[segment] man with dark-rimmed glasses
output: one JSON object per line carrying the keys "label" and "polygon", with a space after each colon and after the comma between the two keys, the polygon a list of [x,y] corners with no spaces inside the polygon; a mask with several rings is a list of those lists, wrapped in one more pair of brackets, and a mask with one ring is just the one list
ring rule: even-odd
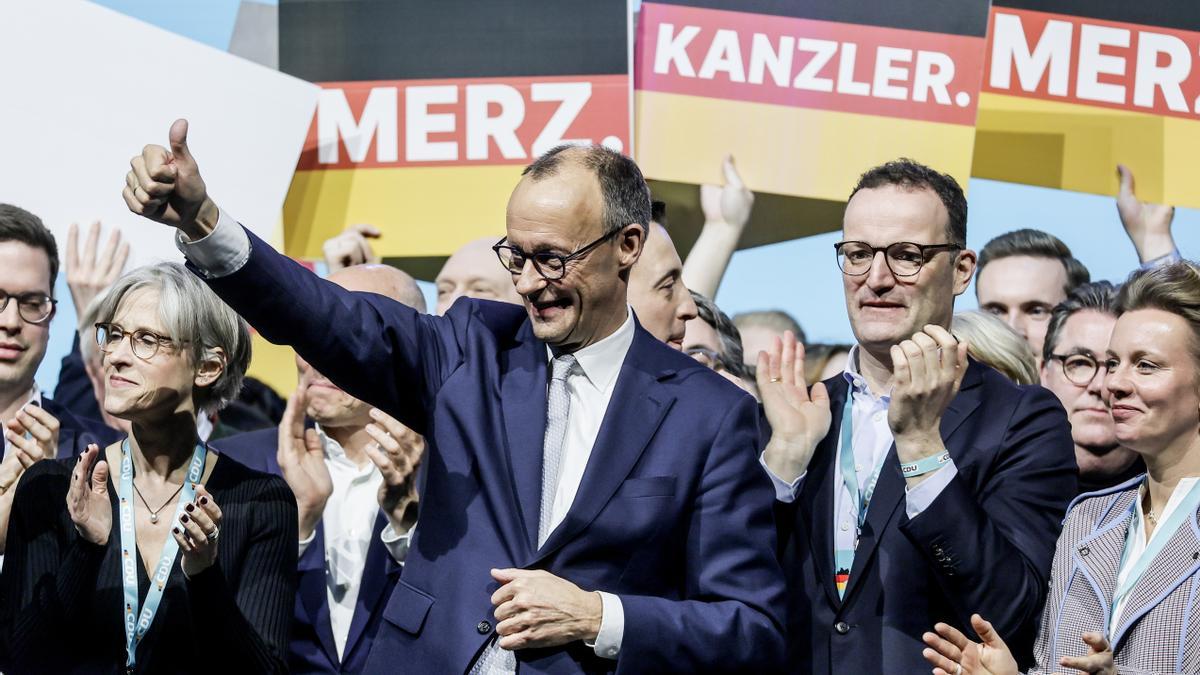
{"label": "man with dark-rimmed glasses", "polygon": [[1081,284],[1070,292],[1066,299],[1053,308],[1045,334],[1041,383],[1057,395],[1068,414],[1079,472],[1079,493],[1095,491],[1120,484],[1145,471],[1144,465],[1136,453],[1119,445],[1115,435],[1108,394],[1104,387],[1106,349],[1116,320],[1115,312],[1117,287],[1106,281]]}
{"label": "man with dark-rimmed glasses", "polygon": [[17,483],[25,469],[41,459],[78,456],[90,443],[106,444],[116,439],[117,433],[98,422],[81,420],[40,392],[33,378],[47,350],[50,323],[55,313],[54,285],[59,265],[57,247],[53,236],[37,216],[16,206],[0,203],[0,420],[4,428],[4,441],[0,464],[0,562],[2,558],[9,513]]}
{"label": "man with dark-rimmed glasses", "polygon": [[1006,628],[1015,652],[1028,656],[1043,601],[1055,542],[1075,481],[1069,428],[1057,399],[1040,387],[1020,388],[992,370],[966,358],[966,346],[949,333],[955,297],[967,289],[977,256],[966,247],[966,198],[953,178],[909,160],[900,160],[867,170],[850,196],[835,254],[855,339],[845,371],[809,390],[803,379],[803,355],[791,338],[760,354],[757,371],[759,392],[773,432],[762,457],[776,485],[789,586],[789,646],[794,672],[904,675],[929,669],[922,657],[922,634],[940,620],[966,631],[969,614],[979,611]]}

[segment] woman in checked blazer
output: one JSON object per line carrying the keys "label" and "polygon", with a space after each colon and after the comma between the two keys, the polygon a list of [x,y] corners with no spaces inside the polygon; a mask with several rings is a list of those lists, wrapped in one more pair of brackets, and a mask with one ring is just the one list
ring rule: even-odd
{"label": "woman in checked blazer", "polygon": [[[1099,369],[1109,396],[1115,434],[1120,443],[1143,456],[1148,473],[1104,491],[1081,495],[1070,507],[1053,562],[1050,589],[1034,651],[1033,673],[1080,671],[1105,675],[1126,674],[1200,673],[1200,267],[1187,261],[1135,273],[1120,291],[1120,315],[1113,332],[1104,364]],[[1018,672],[1017,661],[987,621],[977,615],[971,618],[980,643],[944,623],[925,635],[925,655],[937,675],[1012,675]]]}

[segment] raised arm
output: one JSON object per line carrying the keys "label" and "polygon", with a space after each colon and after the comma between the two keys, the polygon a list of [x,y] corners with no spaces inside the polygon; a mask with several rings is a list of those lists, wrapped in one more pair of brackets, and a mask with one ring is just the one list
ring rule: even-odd
{"label": "raised arm", "polygon": [[383,296],[348,291],[317,277],[241,227],[211,199],[187,143],[187,121],[178,119],[170,129],[170,148],[149,144],[131,163],[122,195],[132,212],[178,229],[178,242],[189,261],[189,266],[206,280],[216,293],[270,341],[291,346],[305,359],[347,392],[388,412],[418,432],[424,432],[425,412],[444,379],[462,359],[460,341],[473,314],[468,304],[442,318],[427,316]]}
{"label": "raised arm", "polygon": [[745,185],[733,162],[733,157],[727,156],[722,167],[725,182],[723,186],[701,185],[701,204],[705,219],[703,227],[684,264],[682,277],[685,285],[690,289],[711,298],[715,298],[721,280],[749,220],[755,196]]}

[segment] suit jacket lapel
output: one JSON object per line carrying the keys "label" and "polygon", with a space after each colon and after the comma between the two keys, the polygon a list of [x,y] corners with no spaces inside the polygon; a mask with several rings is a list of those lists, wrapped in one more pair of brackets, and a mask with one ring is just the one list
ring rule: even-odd
{"label": "suit jacket lapel", "polygon": [[1200,570],[1200,561],[1195,557],[1200,551],[1200,524],[1197,520],[1199,512],[1192,514],[1170,538],[1163,548],[1150,564],[1129,593],[1128,600],[1122,612],[1118,629],[1113,637],[1113,649],[1119,649],[1122,640],[1132,626],[1181,584]]}
{"label": "suit jacket lapel", "polygon": [[[900,463],[893,443],[885,459],[874,494],[871,500],[856,552],[845,595],[847,602],[879,547],[882,536],[897,513],[906,493],[906,482],[900,469]],[[958,393],[951,401],[943,415],[940,427],[940,435],[957,464],[965,461],[964,454],[969,448],[956,446],[954,434],[959,427],[980,404],[982,374],[980,370],[983,366],[971,361],[965,374]]]}
{"label": "suit jacket lapel", "polygon": [[841,481],[838,476],[837,450],[841,424],[841,411],[849,394],[849,385],[839,374],[834,381],[826,383],[829,390],[832,419],[830,429],[816,451],[797,499],[800,503],[797,512],[805,522],[804,530],[808,531],[814,567],[819,577],[818,582],[825,592],[832,606],[837,606],[842,602],[838,597],[834,574],[834,544],[833,529],[835,497]]}
{"label": "suit jacket lapel", "polygon": [[330,663],[339,664],[337,651],[332,632],[326,584],[323,523],[318,522],[314,538],[298,561],[298,595],[309,624],[313,629],[323,650]]}
{"label": "suit jacket lapel", "polygon": [[[673,370],[658,372],[645,356],[656,347],[655,338],[637,325],[634,339],[620,372],[575,498],[565,518],[536,553],[530,565],[543,560],[586,528],[608,502],[637,462],[674,399],[658,381],[674,374]],[[533,533],[537,531],[537,514],[534,510]]]}
{"label": "suit jacket lapel", "polygon": [[384,513],[380,510],[374,524],[362,574],[354,613],[343,652],[343,662],[349,662],[351,655],[362,637],[371,615],[379,602],[391,576],[400,572],[401,566],[393,560],[390,553],[380,537],[388,522]]}
{"label": "suit jacket lapel", "polygon": [[501,405],[506,439],[509,480],[516,509],[507,510],[518,514],[526,548],[521,551],[514,551],[514,561],[526,557],[536,549],[540,508],[542,459],[547,407],[547,358],[545,344],[534,338],[530,324],[525,322],[518,335],[518,344],[501,354]]}

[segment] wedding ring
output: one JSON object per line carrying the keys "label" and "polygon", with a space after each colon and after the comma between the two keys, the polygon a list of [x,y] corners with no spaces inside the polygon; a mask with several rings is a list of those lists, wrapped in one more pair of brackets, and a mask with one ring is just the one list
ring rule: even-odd
{"label": "wedding ring", "polygon": [[215,528],[212,532],[206,534],[207,542],[211,544],[212,543],[217,541],[219,534],[219,528]]}
{"label": "wedding ring", "polygon": [[956,668],[955,675],[962,675],[963,671],[963,669],[961,663],[958,663]]}
{"label": "wedding ring", "polygon": [[772,383],[777,383],[782,381],[782,377],[773,377],[768,380]]}

